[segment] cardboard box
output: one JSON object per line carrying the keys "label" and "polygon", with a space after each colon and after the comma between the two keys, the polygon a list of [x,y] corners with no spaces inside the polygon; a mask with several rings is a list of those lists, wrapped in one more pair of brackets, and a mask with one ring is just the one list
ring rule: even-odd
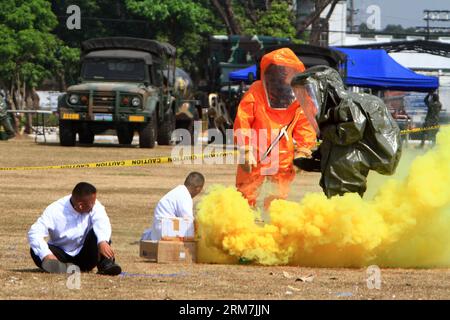
{"label": "cardboard box", "polygon": [[194,220],[190,219],[180,218],[162,218],[161,221],[161,240],[170,241],[194,241],[195,231]]}
{"label": "cardboard box", "polygon": [[162,240],[158,241],[142,240],[140,242],[140,257],[159,263],[195,263],[197,254],[196,251],[196,242],[192,241],[166,241]]}

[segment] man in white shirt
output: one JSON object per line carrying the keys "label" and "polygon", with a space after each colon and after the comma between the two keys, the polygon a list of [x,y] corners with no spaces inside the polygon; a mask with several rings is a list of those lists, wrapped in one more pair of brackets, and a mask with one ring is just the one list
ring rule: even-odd
{"label": "man in white shirt", "polygon": [[141,240],[161,240],[161,222],[162,218],[185,218],[194,220],[193,209],[193,198],[201,192],[203,188],[205,180],[204,176],[198,172],[191,172],[186,178],[184,184],[176,187],[166,194],[158,203],[154,211],[154,217],[152,227],[151,229],[147,229],[142,236]]}
{"label": "man in white shirt", "polygon": [[[65,273],[71,264],[77,265],[81,271],[91,271],[96,265],[99,274],[116,275],[121,274],[121,267],[115,263],[115,255],[111,245],[111,225],[104,207],[96,198],[96,189],[92,184],[81,182],[76,185],[71,194],[58,200],[47,207],[40,218],[32,225],[28,233],[28,239],[31,247],[30,252],[32,259],[38,267],[50,273]],[[50,237],[47,244],[45,237]]]}

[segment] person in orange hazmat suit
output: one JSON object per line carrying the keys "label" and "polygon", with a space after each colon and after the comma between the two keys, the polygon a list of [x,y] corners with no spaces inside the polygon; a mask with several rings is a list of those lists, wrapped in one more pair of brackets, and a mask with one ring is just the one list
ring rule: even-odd
{"label": "person in orange hazmat suit", "polygon": [[308,121],[295,97],[290,84],[293,76],[305,70],[304,65],[290,48],[282,48],[266,54],[261,60],[261,79],[253,83],[240,102],[234,124],[234,137],[241,156],[236,175],[236,187],[248,201],[251,206],[255,206],[261,185],[268,179],[275,187],[271,194],[264,199],[264,208],[268,208],[273,199],[287,199],[290,185],[296,175],[293,165],[294,156],[310,156],[312,148],[316,145],[316,132]]}

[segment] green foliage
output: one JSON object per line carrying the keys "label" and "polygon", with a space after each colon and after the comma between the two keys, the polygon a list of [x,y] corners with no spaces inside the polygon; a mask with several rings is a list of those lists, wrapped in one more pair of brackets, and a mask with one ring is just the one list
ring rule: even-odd
{"label": "green foliage", "polygon": [[139,15],[148,20],[153,31],[156,39],[169,42],[177,47],[178,64],[191,73],[194,77],[200,72],[199,67],[199,55],[206,50],[207,38],[210,34],[223,33],[224,29],[217,20],[210,8],[208,0],[125,0],[127,7],[133,14]]}
{"label": "green foliage", "polygon": [[[394,38],[403,38],[407,35],[412,35],[416,33],[415,29],[414,27],[406,28],[400,25],[398,25],[388,24],[381,32],[393,35]],[[366,37],[372,37],[379,32],[379,31],[372,29],[369,28],[366,23],[361,23],[361,24],[358,29],[358,30],[361,34],[361,36]]]}
{"label": "green foliage", "polygon": [[294,12],[289,7],[290,1],[282,0],[273,1],[269,10],[265,11],[257,10],[257,20],[256,24],[251,23],[247,18],[242,10],[238,11],[240,18],[243,22],[245,33],[253,35],[253,34],[280,37],[288,37],[295,41],[296,35],[296,30],[294,26],[295,20]]}
{"label": "green foliage", "polygon": [[408,28],[404,28],[400,25],[396,25],[388,24],[382,32],[391,33],[394,35],[394,38],[402,38],[406,36],[404,35],[409,35],[414,34],[416,29],[413,27]]}
{"label": "green foliage", "polygon": [[361,35],[361,36],[366,37],[373,35],[373,33],[374,31],[368,27],[366,23],[361,23],[359,26],[358,30]]}
{"label": "green foliage", "polygon": [[64,76],[65,79],[68,85],[75,84],[78,80],[80,69],[80,48],[71,48],[63,44],[62,40],[56,52],[56,58],[54,66],[54,70]]}
{"label": "green foliage", "polygon": [[52,12],[48,1],[42,0],[2,0],[0,3],[0,22],[5,25],[14,30],[20,30],[33,29],[42,32],[49,32],[56,26],[57,22],[56,18]]}
{"label": "green foliage", "polygon": [[[88,39],[100,37],[121,36],[128,36],[146,38],[155,38],[155,31],[139,14],[135,14],[127,8],[125,0],[73,0],[69,1],[65,0],[52,0],[52,9],[55,15],[61,18],[53,32],[59,38],[64,41],[64,43],[70,47],[80,47],[81,43]],[[66,25],[66,19],[70,16],[66,12],[68,5],[76,5],[80,8],[81,16],[81,29],[69,30]],[[163,26],[157,26],[158,29]]]}
{"label": "green foliage", "polygon": [[[82,41],[96,37],[123,36],[151,38],[169,42],[177,47],[177,64],[188,71],[194,79],[203,72],[207,55],[208,36],[215,34],[226,34],[226,27],[209,0],[70,0],[0,0],[0,82],[7,83],[14,81],[25,82],[32,87],[40,84],[44,79],[55,77],[65,79],[68,84],[75,83],[78,76],[80,47]],[[295,41],[294,13],[289,9],[291,0],[274,0],[267,11],[259,9],[253,12],[257,23],[251,21],[238,0],[232,0],[236,20],[241,26],[243,34],[250,35],[254,34],[281,37],[289,37]],[[81,12],[81,30],[69,30],[66,26],[66,19],[70,16],[66,12],[68,5],[79,5]]]}
{"label": "green foliage", "polygon": [[[218,18],[217,14],[213,9],[209,0],[125,0],[127,7],[133,14],[140,15],[149,21],[157,39],[167,41],[176,46],[178,54],[178,64],[188,71],[195,78],[204,66],[200,61],[206,61],[207,41],[210,34],[226,34],[225,24]],[[240,24],[245,35],[255,35],[253,34],[281,37],[289,37],[298,43],[302,40],[296,40],[296,31],[294,25],[295,17],[293,12],[289,9],[290,1],[282,0],[275,0],[268,11],[259,10],[255,12],[257,19],[256,25],[251,21],[238,1],[233,1],[233,9],[237,20]]]}
{"label": "green foliage", "polygon": [[0,61],[0,79],[5,83],[18,80],[26,83],[30,86],[37,86],[43,79],[51,77],[57,63],[55,53],[61,43],[50,31],[56,26],[57,22],[56,18],[51,10],[50,3],[44,0],[3,0],[0,4],[0,32],[2,36],[0,39],[0,55],[2,58]]}

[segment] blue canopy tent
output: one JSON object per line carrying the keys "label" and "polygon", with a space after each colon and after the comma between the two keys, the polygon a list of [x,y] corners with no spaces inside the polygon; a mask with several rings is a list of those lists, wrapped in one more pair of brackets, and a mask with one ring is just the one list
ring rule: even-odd
{"label": "blue canopy tent", "polygon": [[379,49],[379,50],[340,48],[335,48],[347,55],[347,76],[345,80],[346,85],[351,86],[365,87],[386,90],[411,91],[418,91],[425,92],[439,88],[439,81],[437,77],[427,76],[418,74],[407,68],[402,66],[387,54],[385,50]]}
{"label": "blue canopy tent", "polygon": [[[425,92],[439,88],[439,81],[437,77],[427,76],[418,74],[411,70],[400,65],[383,50],[356,49],[344,48],[333,48],[342,52],[347,55],[347,76],[345,80],[346,85],[351,86],[365,87],[383,90],[414,91]],[[256,64],[246,68],[234,71],[229,73],[229,81],[248,81],[248,73],[252,73],[256,80],[257,69]]]}
{"label": "blue canopy tent", "polygon": [[232,81],[247,81],[248,79],[248,75],[249,73],[253,73],[253,78],[256,79],[257,68],[256,65],[252,65],[243,69],[236,70],[232,72],[229,73],[229,80]]}

